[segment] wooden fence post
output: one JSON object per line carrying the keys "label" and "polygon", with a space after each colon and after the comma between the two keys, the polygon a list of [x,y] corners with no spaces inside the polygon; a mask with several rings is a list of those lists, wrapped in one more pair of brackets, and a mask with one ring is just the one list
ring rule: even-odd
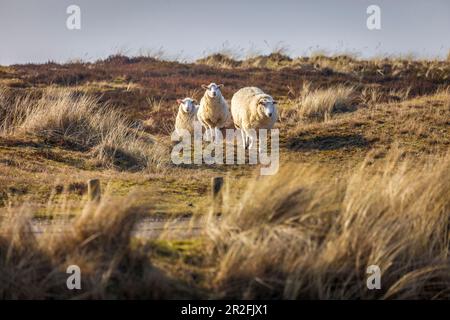
{"label": "wooden fence post", "polygon": [[223,196],[222,189],[224,182],[224,178],[222,177],[213,177],[211,181],[211,190],[212,206],[213,214],[217,214],[221,212],[221,208],[223,200]]}
{"label": "wooden fence post", "polygon": [[100,180],[98,179],[92,179],[88,180],[88,195],[89,201],[93,201],[98,202],[100,201],[101,195]]}

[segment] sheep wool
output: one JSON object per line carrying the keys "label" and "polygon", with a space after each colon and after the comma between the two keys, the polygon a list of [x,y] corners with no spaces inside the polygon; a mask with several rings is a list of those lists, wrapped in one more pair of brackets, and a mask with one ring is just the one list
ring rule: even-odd
{"label": "sheep wool", "polygon": [[[233,96],[231,102],[231,112],[235,126],[238,128],[245,130],[250,129],[271,129],[277,120],[277,111],[275,107],[275,103],[272,97],[256,87],[245,87],[236,92]],[[261,101],[265,102],[272,105],[273,110],[269,117],[261,106]]]}
{"label": "sheep wool", "polygon": [[[178,134],[182,136],[183,130],[187,130],[191,135],[194,131],[194,124],[198,121],[197,118],[198,107],[195,104],[194,100],[190,98],[184,98],[179,105],[179,109],[176,117],[175,124],[175,129]],[[190,106],[188,112],[185,104],[189,104]]]}
{"label": "sheep wool", "polygon": [[205,91],[205,93],[201,100],[197,116],[199,120],[205,128],[221,128],[225,126],[230,117],[229,107],[223,96],[220,94],[214,97],[210,97]]}

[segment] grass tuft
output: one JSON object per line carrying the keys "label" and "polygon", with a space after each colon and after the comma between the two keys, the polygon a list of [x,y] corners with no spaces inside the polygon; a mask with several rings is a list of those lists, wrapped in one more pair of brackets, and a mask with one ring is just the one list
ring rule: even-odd
{"label": "grass tuft", "polygon": [[321,89],[311,90],[309,86],[305,85],[300,95],[295,102],[297,105],[297,117],[304,121],[311,122],[317,122],[326,121],[332,118],[335,114],[352,111],[356,110],[356,104],[355,91],[354,87],[337,86],[325,89]]}
{"label": "grass tuft", "polygon": [[[98,205],[86,203],[81,213],[61,232],[47,232],[37,237],[32,231],[31,213],[25,205],[19,208],[7,208],[0,221],[0,298],[5,299],[110,299],[124,298],[135,299],[141,298],[156,299],[175,297],[181,292],[185,295],[190,293],[183,291],[183,285],[169,278],[151,263],[150,257],[153,252],[132,239],[132,232],[139,216],[139,208],[134,205],[138,201],[132,197],[121,200],[106,198]],[[70,265],[77,265],[81,271],[81,290],[67,290],[66,281],[70,275],[65,272]]]}
{"label": "grass tuft", "polygon": [[[382,166],[374,168],[368,160],[352,173],[331,181],[325,169],[314,166],[289,166],[274,176],[251,181],[239,202],[232,198],[226,200],[222,223],[209,225],[209,233],[217,253],[217,269],[214,283],[222,298],[251,299],[279,298],[290,299],[362,299],[385,298],[415,299],[420,298],[449,298],[450,273],[448,220],[450,213],[450,183],[447,178],[450,167],[449,157],[439,157],[420,163],[415,159],[404,159],[403,153],[392,151]],[[366,286],[367,268],[375,264],[381,268],[381,290],[368,290]]]}
{"label": "grass tuft", "polygon": [[29,135],[37,137],[50,144],[83,151],[89,151],[105,166],[113,166],[131,169],[153,168],[164,165],[165,149],[150,136],[144,132],[117,110],[107,105],[100,104],[97,98],[87,95],[77,93],[68,89],[51,88],[44,91],[39,99],[34,99],[29,95],[15,100],[8,98],[6,93],[0,91],[0,118],[3,134],[16,135]]}

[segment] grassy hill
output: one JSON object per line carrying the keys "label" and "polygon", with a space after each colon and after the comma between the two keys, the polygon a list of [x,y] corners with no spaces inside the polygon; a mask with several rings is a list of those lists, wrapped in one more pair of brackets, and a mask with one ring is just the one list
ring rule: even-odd
{"label": "grassy hill", "polygon": [[[403,59],[384,59],[362,60],[347,56],[294,58],[275,53],[239,61],[218,53],[190,64],[143,57],[113,56],[95,63],[35,64],[0,66],[0,195],[1,201],[0,272],[7,281],[0,281],[0,296],[7,298],[119,298],[227,297],[233,298],[449,298],[448,219],[450,212],[449,157],[450,135],[450,62]],[[280,172],[272,177],[260,177],[257,165],[174,165],[170,160],[171,143],[170,138],[177,110],[176,99],[190,96],[199,100],[203,93],[201,85],[212,81],[225,84],[223,93],[228,102],[234,92],[245,86],[258,86],[279,100]],[[220,223],[215,218],[205,225],[203,235],[179,239],[147,239],[134,236],[132,229],[143,216],[163,219],[208,215],[210,204],[210,179],[215,176],[226,177],[225,196]],[[29,229],[35,219],[48,220],[68,219],[71,229],[60,234],[50,232],[37,236]],[[71,292],[64,288],[67,264],[78,264],[84,272],[82,292]],[[380,265],[384,284],[381,290],[366,290],[366,268],[370,265]],[[100,204],[88,203],[86,180],[100,178],[104,196]]]}

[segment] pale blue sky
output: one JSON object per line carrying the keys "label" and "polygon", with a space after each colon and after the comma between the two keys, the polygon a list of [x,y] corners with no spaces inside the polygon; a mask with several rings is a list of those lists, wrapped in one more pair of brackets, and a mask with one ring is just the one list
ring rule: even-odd
{"label": "pale blue sky", "polygon": [[[420,57],[445,57],[450,49],[450,0],[313,0],[309,1],[293,0],[262,1],[238,0],[130,0],[126,1],[106,0],[0,0],[0,64],[54,61],[62,62],[72,59],[94,60],[121,51],[133,55],[142,50],[156,50],[162,47],[170,57],[179,57],[190,60],[218,50],[225,46],[244,56],[250,50],[266,54],[279,45],[286,47],[292,56],[307,55],[313,51],[324,50],[331,53],[342,52],[355,52],[365,57],[383,54],[414,54]],[[366,7],[374,3],[381,7],[382,30],[370,31],[366,28]],[[81,30],[71,31],[66,28],[66,9],[71,3],[81,7]]]}

